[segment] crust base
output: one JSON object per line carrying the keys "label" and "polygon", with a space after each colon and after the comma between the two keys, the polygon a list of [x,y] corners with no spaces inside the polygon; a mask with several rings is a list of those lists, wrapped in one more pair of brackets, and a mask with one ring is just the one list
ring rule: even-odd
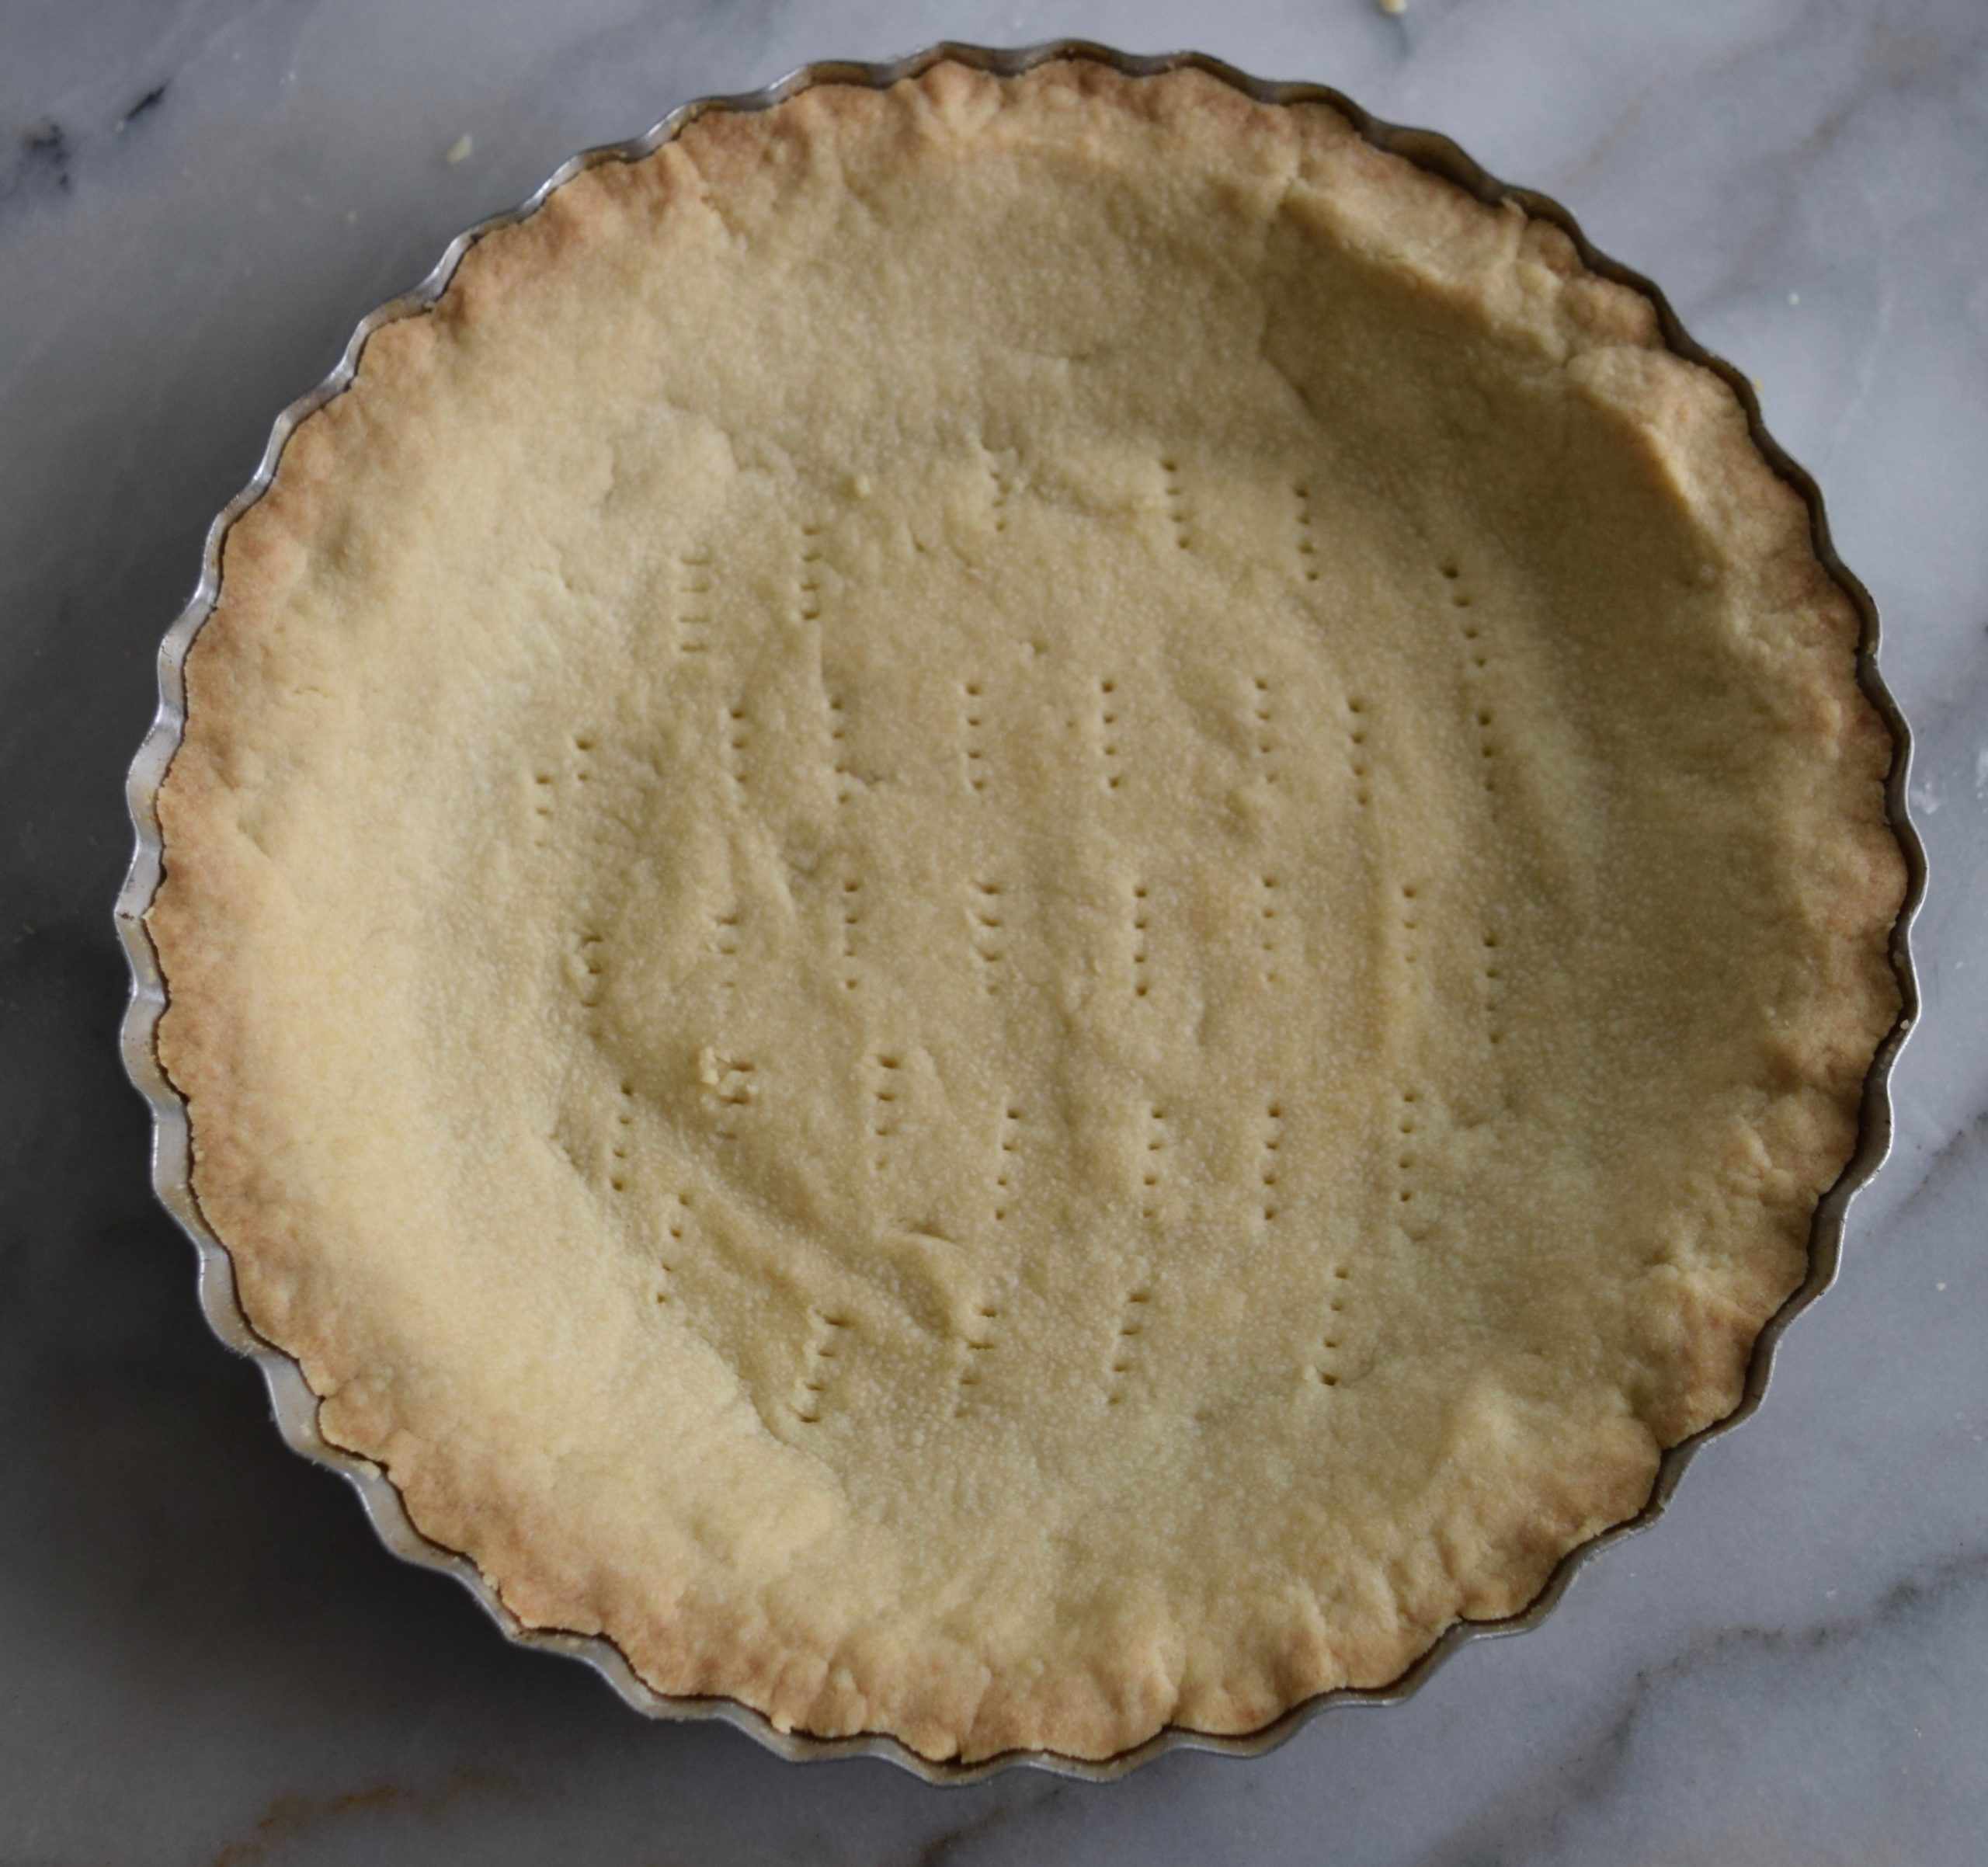
{"label": "crust base", "polygon": [[159,798],[167,874],[148,920],[170,989],[159,1052],[192,1112],[196,1188],[257,1330],[301,1361],[330,1438],[384,1466],[425,1535],[471,1556],[525,1622],[607,1635],[659,1691],[735,1697],[787,1730],[891,1733],[926,1757],[1116,1754],[1168,1726],[1242,1733],[1322,1690],[1395,1678],[1455,1621],[1519,1611],[1569,1549],[1642,1507],[1663,1449],[1731,1410],[1759,1330],[1802,1279],[1814,1205],[1851,1153],[1863,1077],[1899,1005],[1886,949],[1905,875],[1882,801],[1891,742],[1854,682],[1858,621],[1722,382],[1666,350],[1644,300],[1585,272],[1564,238],[1374,150],[1324,107],[1265,108],[1195,72],[1137,81],[1073,63],[1003,81],[944,64],[884,94],[825,85],[763,114],[705,116],[648,160],[592,169],[469,253],[435,310],[378,332],[351,388],[297,430],[269,492],[228,536],[219,600],[189,655],[187,734]]}

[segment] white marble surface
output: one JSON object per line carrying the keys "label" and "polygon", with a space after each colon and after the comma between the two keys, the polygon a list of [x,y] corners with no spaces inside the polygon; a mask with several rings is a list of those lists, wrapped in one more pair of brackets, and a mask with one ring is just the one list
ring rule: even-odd
{"label": "white marble surface", "polygon": [[[1067,5],[735,0],[0,0],[0,1863],[878,1862],[1656,1863],[1727,1867],[1978,1862],[1988,1851],[1988,9],[1978,0],[1414,0],[1395,18],[1369,0],[1069,0]],[[1897,1154],[1855,1210],[1840,1285],[1790,1334],[1764,1413],[1702,1458],[1658,1529],[1602,1558],[1539,1633],[1472,1648],[1406,1709],[1333,1713],[1263,1761],[1177,1756],[1109,1789],[1013,1773],[984,1788],[938,1792],[874,1762],[795,1769],[725,1730],[647,1726],[579,1669],[506,1648],[454,1585],[393,1563],[339,1486],[280,1448],[253,1376],[205,1335],[186,1249],[146,1197],[143,1120],[112,1048],[123,982],[108,916],[126,847],[119,781],[151,708],[151,648],[194,575],[205,520],[249,472],[274,411],[325,370],[360,313],[420,275],[457,228],[517,198],[575,147],[629,134],[690,95],[752,86],[812,56],[887,56],[944,35],[1015,43],[1070,32],[1149,50],[1194,43],[1266,75],[1327,78],[1385,116],[1448,130],[1494,170],[1559,194],[1604,247],[1663,282],[1693,331],[1758,377],[1774,430],[1823,483],[1840,545],[1886,617],[1885,672],[1920,736],[1913,794],[1935,875],[1918,938],[1926,1014],[1899,1069]]]}

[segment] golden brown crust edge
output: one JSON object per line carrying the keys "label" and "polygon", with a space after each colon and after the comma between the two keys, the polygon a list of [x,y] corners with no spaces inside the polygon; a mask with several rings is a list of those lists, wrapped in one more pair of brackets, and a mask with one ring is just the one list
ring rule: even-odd
{"label": "golden brown crust edge", "polygon": [[[586,170],[527,221],[474,247],[433,311],[384,327],[368,341],[355,384],[298,426],[264,495],[228,535],[219,595],[187,658],[187,728],[158,797],[167,873],[147,918],[170,993],[157,1039],[162,1066],[189,1105],[200,1207],[234,1259],[243,1309],[259,1333],[297,1358],[315,1392],[340,1400],[326,1437],[383,1465],[424,1535],[467,1553],[526,1625],[606,1634],[659,1691],[739,1698],[781,1726],[827,1736],[885,1730],[926,1756],[974,1760],[1017,1749],[1104,1757],[1173,1726],[1223,1734],[1256,1730],[1302,1700],[1339,1685],[1379,1686],[1400,1675],[1455,1618],[1496,1619],[1522,1610],[1571,1549],[1642,1507],[1655,1478],[1659,1450],[1722,1418],[1738,1401],[1759,1330],[1802,1280],[1815,1205],[1851,1156],[1867,1070],[1900,1004],[1888,941],[1905,893],[1905,864],[1884,807],[1892,736],[1857,684],[1858,613],[1815,556],[1808,508],[1761,457],[1726,384],[1665,350],[1648,301],[1585,270],[1564,234],[1527,221],[1505,264],[1551,273],[1555,362],[1677,450],[1733,561],[1755,565],[1789,645],[1805,655],[1844,843],[1809,904],[1829,954],[1802,1035],[1787,1047],[1785,1091],[1763,1118],[1747,1158],[1721,1165],[1729,1187],[1773,1215],[1746,1272],[1717,1292],[1671,1267],[1667,1339],[1652,1342],[1646,1389],[1632,1394],[1635,1414],[1589,1469],[1547,1474],[1484,1573],[1482,1540],[1444,1553],[1443,1580],[1355,1643],[1306,1640],[1191,1697],[1159,1678],[1112,1695],[1089,1671],[1048,1670],[1027,1685],[989,1681],[963,1721],[956,1694],[909,1677],[862,1688],[787,1653],[768,1629],[733,1628],[711,1639],[612,1586],[547,1572],[512,1526],[492,1521],[472,1487],[397,1435],[390,1406],[360,1382],[335,1317],[311,1302],[308,1237],[230,1090],[233,1060],[256,1041],[252,1017],[230,986],[228,907],[248,854],[235,828],[236,731],[285,593],[328,508],[324,490],[346,462],[379,438],[373,413],[439,368],[440,353],[506,310],[511,280],[544,266],[565,247],[610,237],[617,221],[749,183],[771,141],[877,134],[893,106],[881,93],[830,85],[764,114],[707,114],[648,159]],[[899,88],[915,109],[974,115],[1037,108],[1059,90],[1191,122],[1194,135],[1279,142],[1333,177],[1329,207],[1357,238],[1378,238],[1406,196],[1426,248],[1402,262],[1441,268],[1432,224],[1481,248],[1500,215],[1437,177],[1369,146],[1322,106],[1274,110],[1196,71],[1134,80],[1084,62],[1001,80],[943,64]],[[1474,281],[1487,317],[1508,315],[1510,276]]]}

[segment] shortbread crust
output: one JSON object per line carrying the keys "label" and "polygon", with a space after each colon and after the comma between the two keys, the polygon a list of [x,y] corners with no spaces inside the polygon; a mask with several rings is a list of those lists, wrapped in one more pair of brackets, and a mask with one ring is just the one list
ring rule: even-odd
{"label": "shortbread crust", "polygon": [[608,1636],[659,1691],[737,1697],[786,1729],[890,1732],[927,1756],[1118,1752],[1166,1725],[1245,1732],[1319,1690],[1392,1679],[1456,1619],[1515,1611],[1570,1547],[1641,1507],[1662,1448],[1731,1410],[1758,1329],[1801,1279],[1813,1204],[1851,1153],[1862,1077],[1899,1003],[1886,951],[1903,871],[1882,808],[1890,738],[1854,683],[1858,620],[1722,381],[1666,349],[1644,299],[1585,271],[1564,235],[1374,150],[1327,106],[1263,107],[1198,72],[1135,80],[1074,61],[1000,80],[946,64],[885,92],[824,85],[764,113],[705,115],[650,159],[592,169],[468,255],[434,311],[385,327],[227,540],[220,600],[189,655],[187,735],[160,797],[167,877],[150,919],[169,988],[160,1054],[190,1107],[197,1188],[257,1329],[302,1361],[328,1439],[381,1462],[425,1534],[472,1557],[525,1622]]}

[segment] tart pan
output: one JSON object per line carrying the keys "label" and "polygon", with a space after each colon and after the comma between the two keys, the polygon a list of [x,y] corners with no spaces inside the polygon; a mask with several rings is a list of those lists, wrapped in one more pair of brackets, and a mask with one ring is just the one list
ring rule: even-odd
{"label": "tart pan", "polygon": [[[933,1784],[964,1784],[1020,1764],[1087,1781],[1114,1780],[1166,1751],[1184,1748],[1252,1757],[1273,1751],[1328,1707],[1401,1702],[1468,1639],[1524,1631],[1538,1623],[1597,1550],[1650,1525],[1663,1513],[1698,1446],[1751,1414],[1764,1398],[1779,1335],[1834,1278],[1848,1205],[1888,1153],[1892,1136],[1890,1069],[1918,1009],[1907,932],[1925,885],[1924,856],[1905,811],[1910,735],[1875,666],[1879,619],[1868,593],[1835,557],[1816,486],[1766,433],[1749,380],[1687,336],[1663,297],[1649,281],[1594,251],[1563,207],[1540,194],[1497,182],[1444,136],[1379,122],[1335,90],[1316,84],[1263,82],[1201,54],[1132,57],[1090,42],[1066,40],[1009,50],[944,43],[888,64],[832,61],[808,64],[763,90],[687,103],[641,136],[574,156],[519,207],[485,221],[454,239],[425,280],[362,321],[330,374],[280,415],[253,478],[209,527],[196,589],[158,650],[159,708],[129,772],[127,796],[137,847],[114,912],[133,981],[120,1038],[126,1069],[153,1113],[152,1177],[156,1194],[197,1248],[201,1304],[217,1336],[260,1366],[278,1427],[293,1449],[351,1482],[381,1538],[395,1555],[457,1579],[514,1643],[574,1657],[597,1671],[635,1709],[656,1719],[725,1721],[790,1761],[861,1756],[882,1757]],[[1806,1278],[1756,1340],[1740,1403],[1724,1420],[1663,1453],[1649,1499],[1635,1516],[1571,1551],[1524,1610],[1505,1619],[1455,1624],[1402,1675],[1383,1687],[1323,1692],[1246,1737],[1215,1736],[1173,1726],[1129,1751],[1096,1761],[1036,1751],[1007,1753],[968,1765],[926,1759],[883,1734],[825,1739],[777,1730],[757,1710],[728,1698],[666,1696],[649,1688],[606,1639],[523,1627],[471,1560],[422,1536],[381,1468],[328,1443],[318,1430],[316,1399],[297,1362],[257,1333],[239,1306],[230,1253],[207,1223],[192,1186],[188,1108],[161,1068],[154,1039],[167,990],[144,920],[163,872],[157,794],[185,727],[184,658],[217,597],[222,549],[231,527],[268,488],[287,440],[301,422],[350,384],[367,339],[384,325],[423,312],[441,295],[466,251],[487,235],[531,216],[554,191],[589,167],[645,158],[708,110],[761,111],[820,83],[884,89],[946,60],[1006,77],[1057,58],[1092,61],[1135,78],[1191,67],[1267,104],[1326,103],[1343,114],[1370,143],[1440,176],[1490,205],[1511,203],[1566,233],[1589,269],[1649,298],[1670,349],[1719,375],[1739,398],[1755,445],[1807,505],[1817,557],[1854,605],[1861,624],[1857,679],[1890,732],[1894,750],[1885,788],[1887,816],[1907,864],[1907,891],[1889,943],[1903,1007],[1865,1080],[1856,1151],[1812,1218]]]}

